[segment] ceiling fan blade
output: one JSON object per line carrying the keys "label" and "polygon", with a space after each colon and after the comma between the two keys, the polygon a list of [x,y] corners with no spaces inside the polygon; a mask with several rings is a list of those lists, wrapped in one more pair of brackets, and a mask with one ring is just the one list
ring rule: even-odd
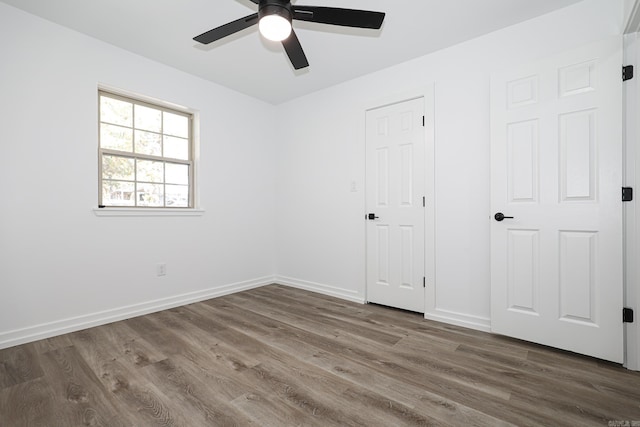
{"label": "ceiling fan blade", "polygon": [[292,29],[290,36],[286,39],[281,42],[293,66],[296,70],[310,66],[305,54],[294,30]]}
{"label": "ceiling fan blade", "polygon": [[293,6],[294,15],[293,19],[312,22],[351,27],[377,29],[381,27],[386,13],[372,11],[347,9],[328,7],[304,6]]}
{"label": "ceiling fan blade", "polygon": [[194,40],[203,44],[208,44],[235,33],[258,23],[258,14],[256,13],[231,22],[206,32],[194,38]]}

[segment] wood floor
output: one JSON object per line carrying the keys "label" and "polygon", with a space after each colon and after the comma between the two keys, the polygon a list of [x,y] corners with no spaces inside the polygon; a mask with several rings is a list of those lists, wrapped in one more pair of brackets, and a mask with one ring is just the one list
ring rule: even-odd
{"label": "wood floor", "polygon": [[401,426],[405,425],[494,426],[510,425],[579,426],[640,425],[640,374],[605,362],[489,334],[424,320],[420,315],[373,305],[361,305],[286,287],[274,285],[19,346],[0,351],[0,426],[215,426],[238,425],[275,426]]}

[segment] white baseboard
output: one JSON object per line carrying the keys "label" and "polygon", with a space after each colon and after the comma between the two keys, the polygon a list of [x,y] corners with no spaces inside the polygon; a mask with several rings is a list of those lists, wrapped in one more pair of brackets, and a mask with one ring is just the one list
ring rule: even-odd
{"label": "white baseboard", "polygon": [[276,283],[291,287],[310,291],[347,300],[358,303],[364,304],[365,302],[364,296],[355,291],[350,290],[313,282],[281,276],[276,276],[275,281]]}
{"label": "white baseboard", "polygon": [[[364,296],[356,291],[318,283],[282,276],[269,276],[208,289],[145,302],[89,314],[55,321],[0,333],[0,350],[18,345],[110,323],[193,303],[267,285],[274,283],[314,292],[362,304],[366,302]],[[425,313],[425,319],[451,324],[481,331],[490,332],[490,319],[437,309],[433,312]]]}
{"label": "white baseboard", "polygon": [[491,323],[489,318],[487,318],[459,313],[439,309],[435,309],[433,312],[429,312],[424,315],[425,319],[437,321],[445,323],[485,332],[491,332]]}
{"label": "white baseboard", "polygon": [[55,321],[0,333],[0,349],[6,348],[34,341],[106,324],[172,308],[230,294],[271,284],[276,281],[275,277],[269,276],[208,289],[145,302],[75,317]]}
{"label": "white baseboard", "polygon": [[[275,282],[282,285],[293,287],[343,299],[362,304],[366,303],[364,296],[360,294],[356,291],[348,290],[327,285],[283,276],[276,276]],[[429,313],[425,313],[424,317],[427,319],[486,332],[491,332],[490,319],[482,317],[453,312],[445,310],[438,309]]]}

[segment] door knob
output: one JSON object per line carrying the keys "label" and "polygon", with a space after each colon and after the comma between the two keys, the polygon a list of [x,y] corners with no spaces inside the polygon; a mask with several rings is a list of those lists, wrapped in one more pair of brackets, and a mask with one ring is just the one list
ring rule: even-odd
{"label": "door knob", "polygon": [[515,217],[509,216],[505,216],[503,213],[499,212],[494,215],[495,220],[501,222],[499,221],[503,221],[505,219],[512,219]]}
{"label": "door knob", "polygon": [[367,219],[370,220],[374,220],[380,218],[374,214],[376,213],[370,213],[367,215]]}

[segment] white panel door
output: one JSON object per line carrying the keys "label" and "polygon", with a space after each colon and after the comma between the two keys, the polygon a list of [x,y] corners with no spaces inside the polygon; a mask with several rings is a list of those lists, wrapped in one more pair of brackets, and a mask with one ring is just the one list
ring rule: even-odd
{"label": "white panel door", "polygon": [[[491,146],[492,217],[491,222],[491,321],[494,332],[616,362],[623,362],[623,326],[621,318],[623,299],[622,264],[622,117],[621,84],[622,40],[616,37],[552,57],[535,64],[515,68],[492,77],[491,96],[492,131]],[[499,214],[506,216],[500,222]]]}
{"label": "white panel door", "polygon": [[372,214],[373,218],[366,217],[367,227],[367,301],[423,313],[425,304],[424,274],[425,268],[425,213],[423,202],[425,183],[425,134],[423,125],[424,97],[367,111],[366,120],[366,194],[367,214]]}

